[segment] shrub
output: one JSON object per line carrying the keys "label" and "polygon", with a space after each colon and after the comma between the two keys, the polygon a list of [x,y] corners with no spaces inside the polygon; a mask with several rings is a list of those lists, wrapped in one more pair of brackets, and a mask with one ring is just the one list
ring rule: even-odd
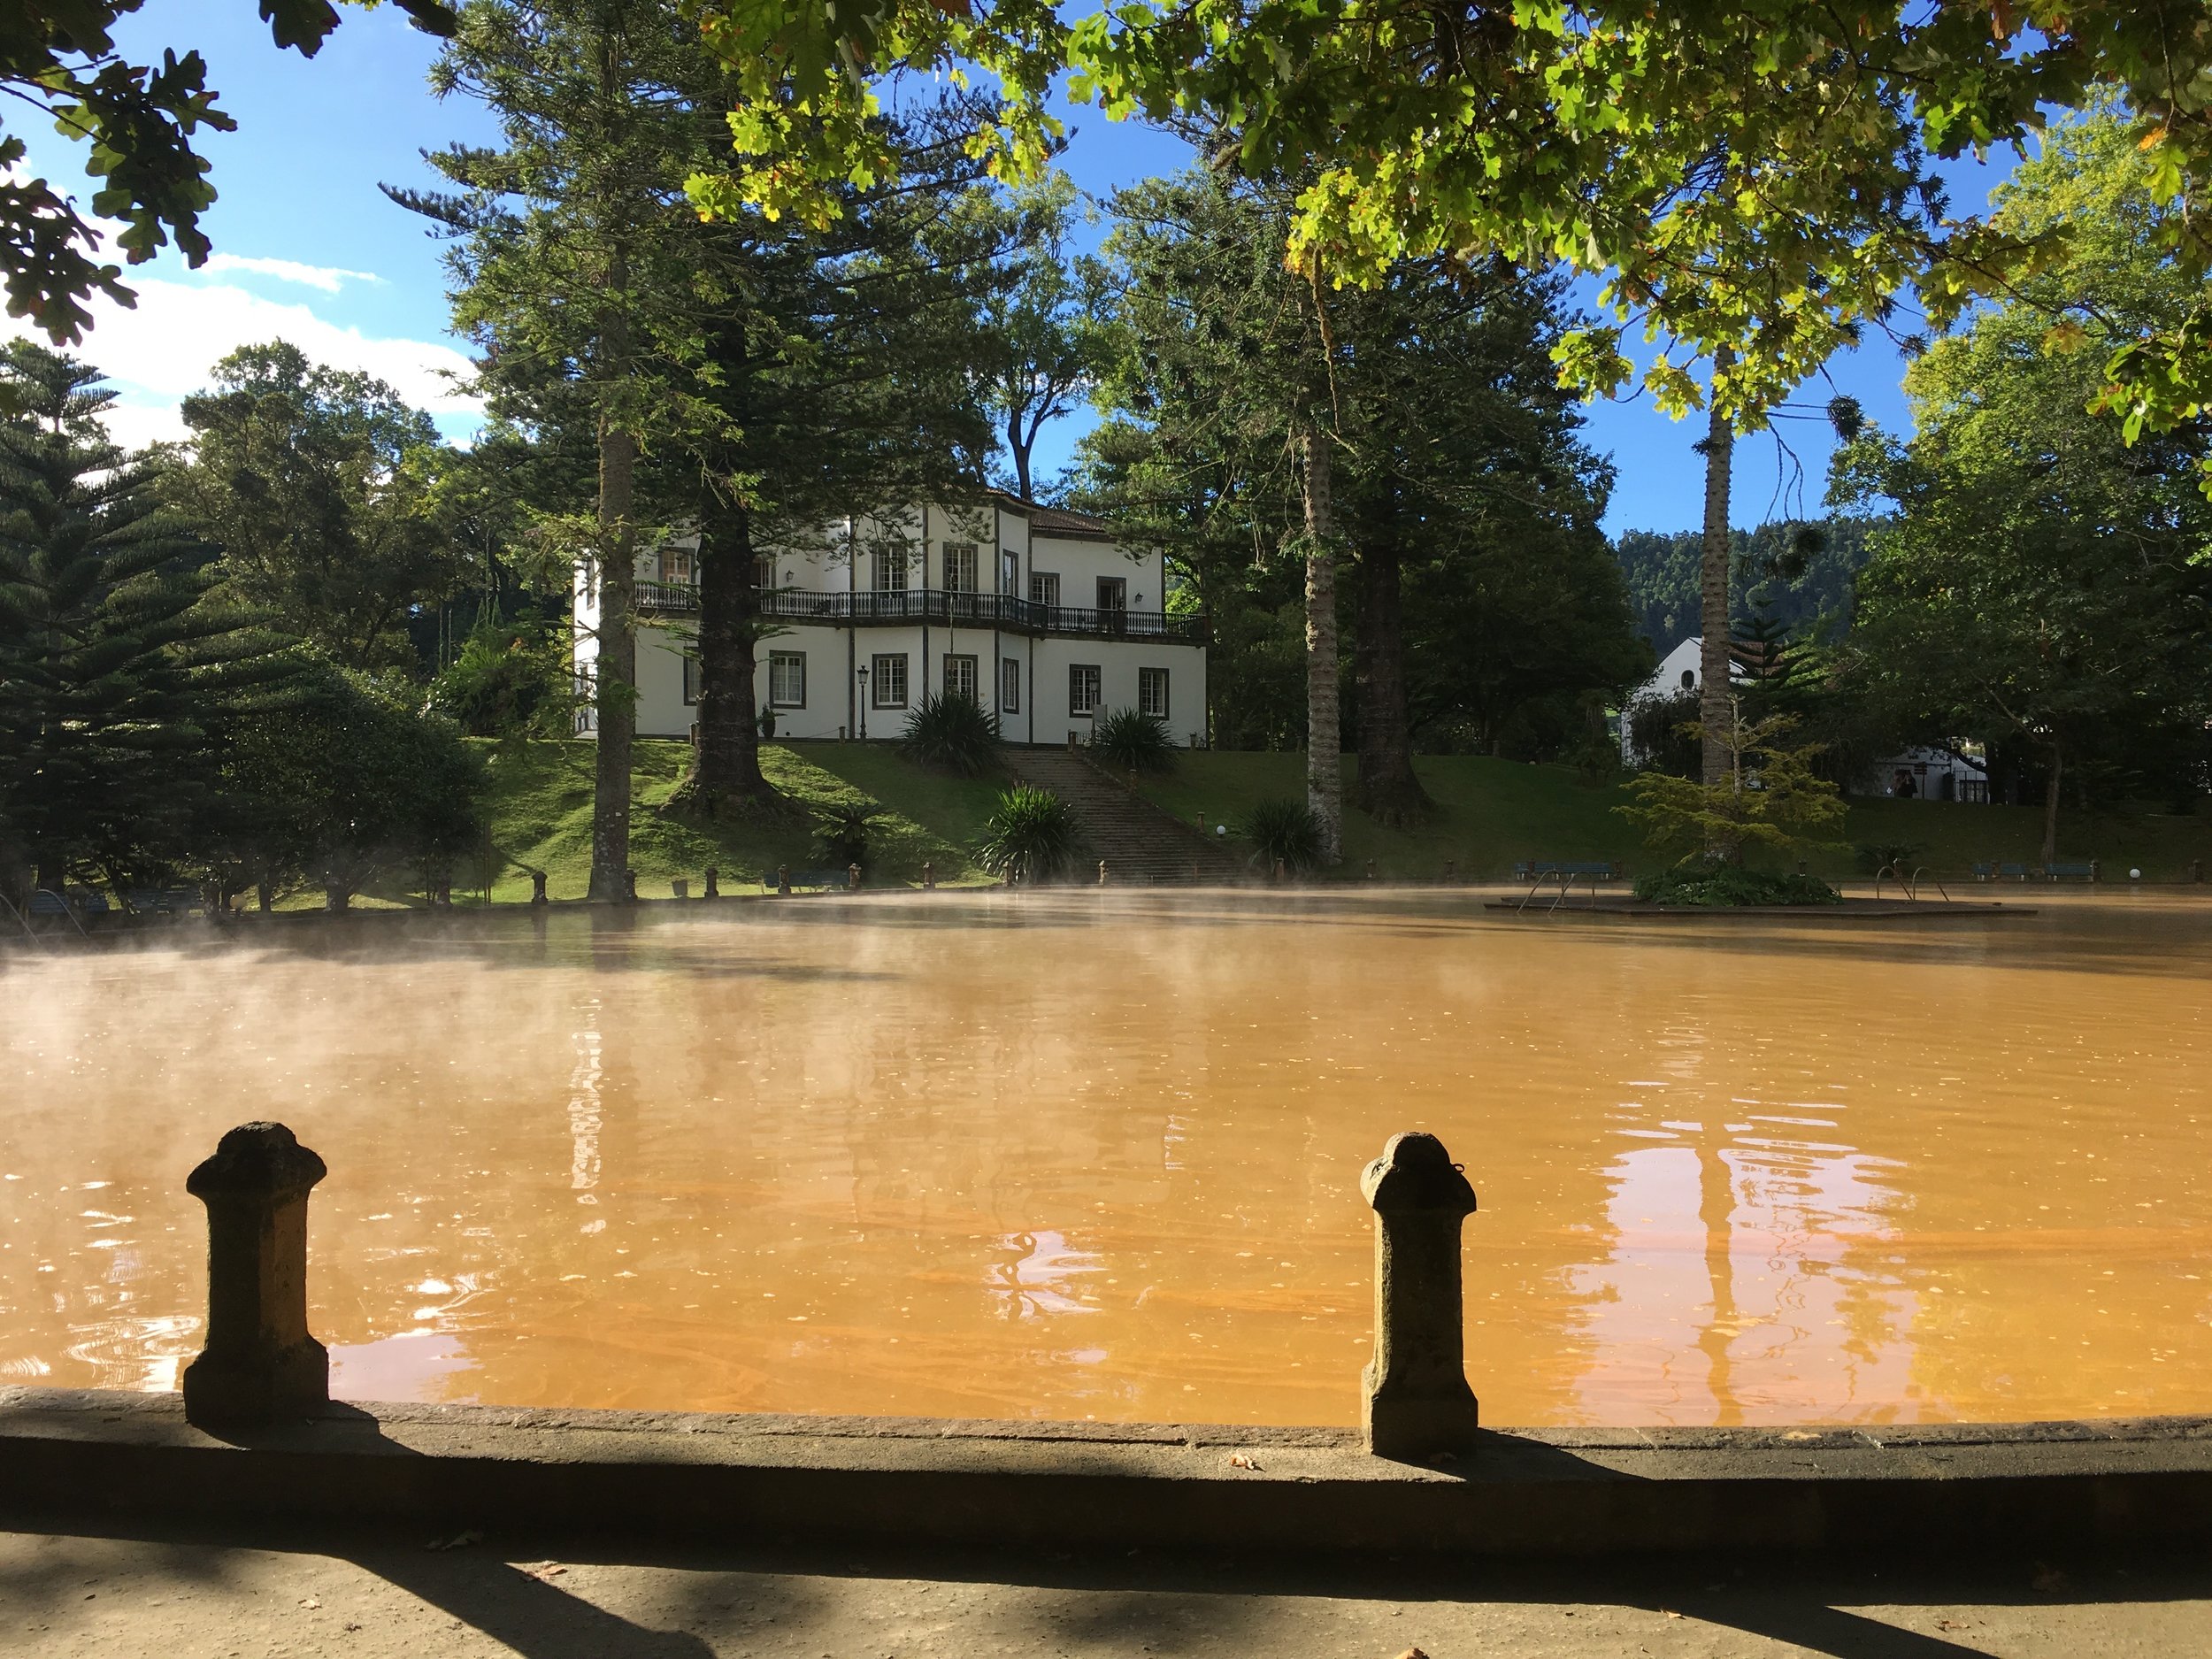
{"label": "shrub", "polygon": [[1096,756],[1119,768],[1164,773],[1174,766],[1175,749],[1167,722],[1158,717],[1145,714],[1132,706],[1104,711],[1095,718],[1089,746]]}
{"label": "shrub", "polygon": [[1627,705],[1626,717],[1631,748],[1636,753],[1638,770],[1693,779],[1701,775],[1701,743],[1695,729],[1701,717],[1700,694],[1694,688],[1683,688],[1661,695],[1640,698]]}
{"label": "shrub", "polygon": [[480,624],[467,637],[457,657],[430,681],[429,706],[453,719],[469,735],[501,738],[521,736],[554,737],[570,733],[576,702],[567,625],[526,618]]}
{"label": "shrub", "polygon": [[1724,862],[1703,859],[1638,879],[1634,891],[1639,900],[1675,906],[1719,908],[1745,906],[1834,904],[1840,896],[1824,882],[1809,875],[1758,871]]}
{"label": "shrub", "polygon": [[1270,872],[1279,862],[1294,872],[1313,867],[1320,862],[1323,838],[1320,820],[1304,803],[1290,799],[1273,799],[1257,803],[1237,827],[1237,833],[1254,844],[1253,864]]}
{"label": "shrub", "polygon": [[1909,873],[1911,859],[1924,849],[1919,844],[1900,842],[1859,843],[1855,849],[1856,865],[1863,872],[1871,875],[1891,866],[1897,866]]}
{"label": "shrub", "polygon": [[985,710],[974,699],[954,692],[926,696],[910,717],[898,747],[901,753],[917,763],[961,777],[976,777],[994,769],[998,762],[999,731],[997,718]]}
{"label": "shrub", "polygon": [[880,808],[872,801],[832,803],[818,806],[815,830],[818,852],[833,869],[841,870],[852,864],[868,865],[872,826],[885,816]]}
{"label": "shrub", "polygon": [[1001,795],[977,852],[977,862],[987,870],[1018,882],[1039,882],[1065,872],[1074,863],[1082,838],[1071,807],[1052,792],[1021,784]]}

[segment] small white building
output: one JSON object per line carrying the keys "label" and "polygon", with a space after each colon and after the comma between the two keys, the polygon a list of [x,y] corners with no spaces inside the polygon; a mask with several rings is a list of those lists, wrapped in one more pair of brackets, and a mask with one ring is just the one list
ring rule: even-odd
{"label": "small white building", "polygon": [[1987,804],[1991,799],[1987,762],[1978,744],[1962,743],[1955,747],[1914,747],[1874,761],[1851,793]]}
{"label": "small white building", "polygon": [[[1684,692],[1697,693],[1701,687],[1702,636],[1693,636],[1679,642],[1663,659],[1651,677],[1629,695],[1622,707],[1619,728],[1623,767],[1634,771],[1645,759],[1634,744],[1632,729],[1633,712],[1640,703],[1676,696]],[[1742,665],[1732,660],[1732,668],[1740,680]]]}
{"label": "small white building", "polygon": [[[1087,738],[1095,715],[1129,706],[1164,719],[1179,745],[1207,742],[1206,618],[1169,611],[1163,555],[1124,550],[1106,521],[989,491],[972,505],[926,504],[826,529],[817,546],[763,549],[756,578],[765,635],[758,644],[756,696],[780,739],[897,739],[923,697],[957,691],[995,710],[1007,741],[1058,744]],[[698,608],[694,536],[675,538],[640,557],[637,567],[637,731],[641,735],[687,738],[695,718],[698,668],[691,654]],[[599,597],[596,568],[580,565],[574,591],[575,661],[579,681],[588,682],[596,654]]]}

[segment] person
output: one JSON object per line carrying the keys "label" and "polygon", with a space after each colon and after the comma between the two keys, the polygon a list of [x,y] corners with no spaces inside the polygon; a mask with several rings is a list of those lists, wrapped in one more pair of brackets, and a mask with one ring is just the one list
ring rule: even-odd
{"label": "person", "polygon": [[1909,769],[1900,767],[1896,772],[1893,794],[1901,798],[1911,797],[1916,795],[1916,787],[1913,775]]}

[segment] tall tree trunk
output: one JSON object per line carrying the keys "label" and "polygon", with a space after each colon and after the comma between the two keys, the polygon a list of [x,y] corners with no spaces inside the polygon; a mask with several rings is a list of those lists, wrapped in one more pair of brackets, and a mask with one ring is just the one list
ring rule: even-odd
{"label": "tall tree trunk", "polygon": [[741,504],[718,505],[703,526],[699,557],[700,620],[695,644],[699,668],[698,740],[687,775],[668,805],[672,810],[710,815],[737,812],[779,803],[781,799],[760,771],[757,674],[757,607],[749,513]]}
{"label": "tall tree trunk", "polygon": [[1305,586],[1307,670],[1307,792],[1309,807],[1321,825],[1321,863],[1333,866],[1342,859],[1342,782],[1338,622],[1336,610],[1336,567],[1329,434],[1309,416],[1300,434],[1305,532]]}
{"label": "tall tree trunk", "polygon": [[2046,795],[2041,861],[2047,869],[2056,857],[2063,759],[2062,743],[2055,738],[2051,745],[2051,764]]}
{"label": "tall tree trunk", "polygon": [[1020,416],[1010,415],[1007,425],[1007,436],[1010,454],[1014,465],[1019,498],[1025,503],[1032,499],[1031,462],[1034,438],[1033,432],[1028,440],[1024,439]]}
{"label": "tall tree trunk", "polygon": [[1356,805],[1385,826],[1398,827],[1425,819],[1432,806],[1412,769],[1405,665],[1400,549],[1394,538],[1385,534],[1361,548],[1359,557],[1360,602],[1354,673],[1358,691]]}
{"label": "tall tree trunk", "polygon": [[[1732,768],[1728,738],[1731,713],[1730,608],[1731,542],[1729,520],[1732,442],[1732,425],[1720,411],[1716,396],[1703,447],[1706,472],[1701,580],[1701,780],[1708,787],[1725,782]],[[1724,347],[1715,356],[1716,374],[1732,365],[1733,354]]]}
{"label": "tall tree trunk", "polygon": [[[635,560],[633,516],[637,450],[636,436],[603,410],[598,422],[600,600],[595,696],[597,733],[589,900],[609,902],[627,902],[633,749],[636,718],[634,608]],[[600,342],[605,362],[617,376],[628,373],[629,328],[619,298],[626,284],[626,261],[618,249],[610,259],[606,283],[614,296]]]}

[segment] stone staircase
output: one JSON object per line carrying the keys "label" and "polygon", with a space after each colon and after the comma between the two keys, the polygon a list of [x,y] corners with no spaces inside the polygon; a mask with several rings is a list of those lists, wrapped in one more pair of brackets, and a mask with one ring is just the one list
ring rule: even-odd
{"label": "stone staircase", "polygon": [[[1090,860],[1104,859],[1109,885],[1217,884],[1248,879],[1250,873],[1240,856],[1127,787],[1078,751],[1048,747],[1010,748],[1006,754],[1010,768],[1020,780],[1058,795],[1072,809],[1085,834]],[[1079,869],[1077,879],[1094,879],[1094,863]]]}

